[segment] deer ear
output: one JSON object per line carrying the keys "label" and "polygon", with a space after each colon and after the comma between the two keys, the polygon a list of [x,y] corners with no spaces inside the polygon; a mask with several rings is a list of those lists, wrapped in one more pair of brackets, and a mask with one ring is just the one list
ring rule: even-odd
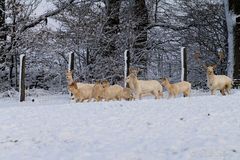
{"label": "deer ear", "polygon": [[67,70],[66,73],[74,74],[72,73],[75,71],[71,70]]}
{"label": "deer ear", "polygon": [[164,78],[160,78],[160,79],[162,82],[166,80],[168,78],[162,77]]}
{"label": "deer ear", "polygon": [[213,66],[212,64],[213,69],[216,69],[217,65],[218,64],[214,64]]}
{"label": "deer ear", "polygon": [[103,80],[102,83],[106,83],[106,80]]}
{"label": "deer ear", "polygon": [[206,64],[203,64],[203,67],[206,71],[207,69],[208,68]]}
{"label": "deer ear", "polygon": [[135,73],[131,73],[130,76],[132,78],[136,77]]}
{"label": "deer ear", "polygon": [[104,80],[103,83],[108,84],[109,84],[109,81],[108,80]]}
{"label": "deer ear", "polygon": [[129,73],[132,73],[133,69],[131,66],[129,69]]}
{"label": "deer ear", "polygon": [[139,68],[137,68],[137,73],[138,73],[143,70]]}

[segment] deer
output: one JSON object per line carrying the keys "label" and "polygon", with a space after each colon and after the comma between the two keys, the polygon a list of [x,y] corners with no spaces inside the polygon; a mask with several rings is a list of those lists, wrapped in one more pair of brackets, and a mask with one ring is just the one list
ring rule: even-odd
{"label": "deer", "polygon": [[123,88],[123,89],[122,93],[121,98],[128,101],[133,100],[134,100],[134,96],[131,89],[129,88]]}
{"label": "deer", "polygon": [[190,83],[186,81],[179,82],[177,83],[171,84],[167,78],[163,78],[162,81],[162,83],[161,84],[167,89],[169,94],[168,99],[172,97],[174,97],[174,98],[178,95],[182,93],[183,93],[184,97],[186,97],[190,96],[191,90],[191,83]]}
{"label": "deer", "polygon": [[139,80],[136,74],[132,73],[126,78],[126,81],[128,84],[130,88],[135,95],[135,97],[133,98],[140,99],[141,99],[143,95],[145,95],[150,94],[155,96],[155,99],[159,99],[163,94],[162,93],[163,89],[161,83],[155,80]]}
{"label": "deer", "polygon": [[142,71],[142,70],[138,68],[130,67],[129,70],[129,74],[133,74],[137,76],[140,71]]}
{"label": "deer", "polygon": [[225,75],[215,75],[214,70],[215,68],[216,70],[217,65],[215,64],[216,65],[208,66],[208,67],[205,65],[202,66],[206,69],[207,75],[207,85],[211,92],[211,95],[215,95],[216,91],[216,90],[220,90],[220,92],[222,95],[226,95],[225,92],[226,90],[227,94],[230,94],[230,91],[232,87],[233,82],[231,78]]}
{"label": "deer", "polygon": [[[73,71],[71,70],[72,71],[69,70],[67,71],[66,72],[66,76],[68,84],[71,84],[74,80],[73,81],[73,77],[72,74],[73,76]],[[93,84],[85,83],[77,82],[77,87],[79,88],[83,86],[87,86],[85,85],[92,87],[95,85]]]}
{"label": "deer", "polygon": [[79,88],[78,89],[77,83],[74,81],[69,84],[68,85],[68,90],[73,94],[74,98],[75,101],[77,102],[81,101],[79,102],[83,102],[84,100],[88,100],[88,102],[91,101],[92,97],[92,87],[85,85],[87,86],[83,86]]}
{"label": "deer", "polygon": [[104,89],[100,81],[96,81],[95,85],[93,87],[92,93],[92,97],[96,102],[97,100],[97,102],[102,100],[104,97],[103,92],[104,94]]}
{"label": "deer", "polygon": [[103,89],[103,96],[105,100],[105,101],[114,100],[121,100],[123,89],[124,88],[118,85],[110,85],[110,83],[106,80],[105,79],[102,83]]}

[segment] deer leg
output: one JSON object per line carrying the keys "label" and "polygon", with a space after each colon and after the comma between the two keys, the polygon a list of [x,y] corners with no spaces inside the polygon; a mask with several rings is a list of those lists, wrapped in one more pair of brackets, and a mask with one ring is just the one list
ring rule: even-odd
{"label": "deer leg", "polygon": [[189,90],[183,92],[184,97],[188,97],[189,96],[188,91]]}
{"label": "deer leg", "polygon": [[183,92],[183,97],[187,97],[188,95],[188,93],[187,92]]}
{"label": "deer leg", "polygon": [[216,90],[214,89],[211,90],[211,95],[215,95]]}
{"label": "deer leg", "polygon": [[159,99],[159,96],[158,91],[153,91],[153,95],[155,96],[155,99]]}
{"label": "deer leg", "polygon": [[184,92],[184,97],[189,97],[190,95],[190,91],[188,90]]}
{"label": "deer leg", "polygon": [[136,93],[136,99],[140,99],[141,101],[141,94],[140,93]]}
{"label": "deer leg", "polygon": [[117,101],[121,101],[121,99],[118,95],[116,98]]}
{"label": "deer leg", "polygon": [[175,99],[177,97],[177,93],[176,92],[173,94]]}
{"label": "deer leg", "polygon": [[231,85],[227,85],[225,89],[226,89],[227,94],[230,94]]}
{"label": "deer leg", "polygon": [[161,96],[163,99],[163,93],[159,90],[158,93],[160,98]]}
{"label": "deer leg", "polygon": [[228,88],[226,88],[226,91],[229,96],[230,93],[230,89]]}
{"label": "deer leg", "polygon": [[170,92],[169,91],[168,99],[170,99],[172,97],[172,93]]}
{"label": "deer leg", "polygon": [[187,97],[187,93],[185,92],[183,92],[183,96],[186,97]]}
{"label": "deer leg", "polygon": [[141,101],[142,97],[142,93],[139,94],[139,98]]}
{"label": "deer leg", "polygon": [[221,91],[220,89],[220,93],[224,96],[226,95],[224,91],[224,89],[222,89]]}
{"label": "deer leg", "polygon": [[100,97],[98,97],[97,102],[101,101],[103,99]]}

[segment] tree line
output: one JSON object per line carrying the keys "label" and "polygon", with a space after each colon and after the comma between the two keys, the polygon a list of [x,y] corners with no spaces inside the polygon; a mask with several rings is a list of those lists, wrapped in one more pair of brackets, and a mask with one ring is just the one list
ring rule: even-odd
{"label": "tree line", "polygon": [[[183,46],[187,48],[188,64],[188,78],[194,87],[204,87],[206,78],[205,72],[202,68],[202,64],[218,64],[218,68],[217,72],[223,74],[232,74],[232,77],[239,78],[239,3],[233,0],[224,1],[200,0],[176,0],[172,1],[164,0],[71,0],[64,2],[57,0],[53,0],[53,9],[41,15],[34,16],[35,10],[43,0],[29,0],[27,3],[19,0],[0,0],[0,71],[1,91],[11,88],[17,88],[18,84],[18,76],[19,54],[26,54],[26,79],[28,88],[37,88],[52,89],[60,91],[66,90],[65,85],[66,81],[64,73],[67,67],[69,53],[75,53],[75,74],[78,81],[93,82],[97,80],[107,79],[112,83],[123,83],[124,71],[124,61],[123,54],[126,49],[130,50],[131,58],[131,66],[141,68],[140,76],[142,79],[166,77],[173,81],[178,81],[180,78],[180,59],[181,61],[180,48]],[[227,21],[229,11],[234,14],[236,18],[236,23]],[[233,38],[229,37],[228,31],[232,25],[235,34]],[[48,25],[50,20],[56,22],[57,27],[53,29]],[[232,51],[229,51],[229,44],[231,40],[235,43]],[[229,68],[230,64],[234,64],[234,68],[230,73]],[[228,53],[233,53],[234,58],[230,59]]]}

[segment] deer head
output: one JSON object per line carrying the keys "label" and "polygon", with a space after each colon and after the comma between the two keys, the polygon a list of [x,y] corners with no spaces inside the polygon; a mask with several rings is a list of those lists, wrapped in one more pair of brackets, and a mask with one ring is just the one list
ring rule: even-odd
{"label": "deer head", "polygon": [[102,83],[102,87],[105,88],[109,87],[110,85],[110,84],[108,80],[103,80]]}
{"label": "deer head", "polygon": [[215,64],[207,67],[205,64],[204,67],[206,70],[208,75],[214,75],[214,70],[216,69],[217,65]]}
{"label": "deer head", "polygon": [[73,78],[72,74],[73,76],[73,71],[67,70],[66,73],[66,78],[69,84],[70,84],[74,81]]}
{"label": "deer head", "polygon": [[169,80],[166,78],[160,78],[161,84],[161,85],[165,86],[169,84]]}
{"label": "deer head", "polygon": [[133,74],[137,76],[137,75],[141,70],[142,69],[130,67],[129,70],[129,74]]}

